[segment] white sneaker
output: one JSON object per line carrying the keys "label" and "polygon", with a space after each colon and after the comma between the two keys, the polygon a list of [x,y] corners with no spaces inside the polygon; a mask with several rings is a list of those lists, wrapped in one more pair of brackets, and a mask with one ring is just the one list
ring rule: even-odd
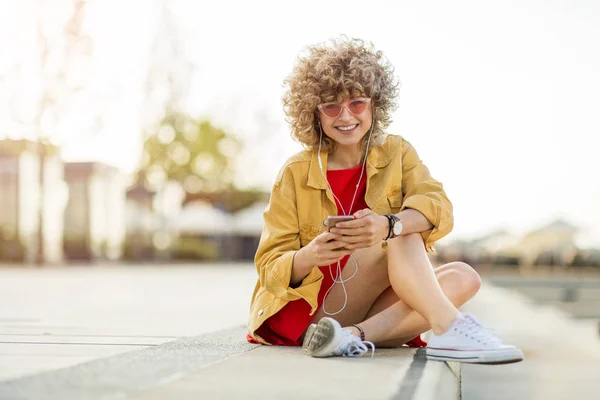
{"label": "white sneaker", "polygon": [[367,341],[361,341],[361,339],[353,334],[350,330],[342,328],[338,322],[332,318],[325,317],[320,320],[318,324],[311,324],[307,330],[303,343],[302,348],[305,353],[313,357],[326,357],[337,356],[358,357],[369,351],[367,345],[371,346],[374,354],[374,344]]}
{"label": "white sneaker", "polygon": [[429,339],[426,354],[428,359],[443,361],[451,361],[471,363],[481,363],[496,364],[516,362],[523,360],[523,355],[522,351],[514,346],[503,344],[501,340],[494,336],[483,327],[472,314],[466,313],[462,313],[454,322],[447,332],[439,336],[432,333]]}

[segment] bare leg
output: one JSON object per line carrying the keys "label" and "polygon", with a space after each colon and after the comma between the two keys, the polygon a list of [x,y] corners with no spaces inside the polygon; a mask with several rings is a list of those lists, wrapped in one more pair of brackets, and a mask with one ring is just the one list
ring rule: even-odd
{"label": "bare leg", "polygon": [[[379,257],[375,245],[354,254],[363,262],[361,278],[354,282],[347,307],[336,318],[340,325],[325,319],[309,329],[310,334],[303,347],[312,357],[326,357],[334,355],[347,355],[360,356],[368,349],[360,345],[359,332],[352,324],[360,323],[366,335],[366,339],[382,347],[399,346],[431,327],[435,334],[430,337],[426,354],[428,359],[443,361],[448,360],[477,363],[502,363],[517,362],[523,359],[523,352],[514,346],[506,345],[485,330],[474,317],[466,316],[458,320],[455,331],[448,335],[443,335],[459,314],[457,307],[472,297],[479,290],[480,282],[478,274],[467,264],[460,262],[447,264],[433,271],[427,257],[420,235],[409,235],[396,239],[390,244],[384,257]],[[386,278],[390,285],[380,292],[374,301],[372,297]],[[340,302],[340,292],[332,290],[334,302]],[[383,281],[379,274],[383,271],[387,272]],[[347,343],[348,347],[336,347]],[[340,324],[347,329],[341,331]],[[370,306],[365,313],[365,306]]]}
{"label": "bare leg", "polygon": [[[426,319],[399,299],[391,287],[381,294],[367,315],[364,322],[360,323],[367,336],[367,340],[374,342],[379,347],[398,347],[422,333],[430,329],[430,325]],[[473,297],[480,287],[480,280],[476,272],[469,265],[459,262],[444,265],[434,270],[435,275],[445,295],[452,302],[455,307],[459,307]],[[359,333],[356,328],[351,327],[355,334]]]}
{"label": "bare leg", "polygon": [[[348,302],[343,311],[333,317],[343,326],[360,323],[366,333],[369,340],[385,345],[400,345],[431,328],[431,320],[414,311],[409,302],[422,303],[418,308],[428,311],[445,307],[450,316],[447,325],[451,324],[458,312],[456,307],[464,303],[476,293],[480,284],[479,276],[469,265],[459,262],[447,264],[434,270],[429,262],[420,234],[401,236],[391,241],[387,251],[382,250],[379,244],[358,251],[354,254],[360,267],[357,275],[346,284]],[[326,300],[327,310],[332,311],[341,309],[345,298],[341,285],[337,285],[331,291]],[[350,260],[343,273],[343,278],[348,278],[354,271],[354,263]],[[413,294],[405,298],[402,286],[415,286],[409,291]],[[314,323],[327,315],[321,308],[315,316]],[[395,283],[400,281],[399,288],[389,287],[393,275]],[[401,296],[395,295],[396,289],[400,291]]]}
{"label": "bare leg", "polygon": [[394,291],[403,301],[407,305],[423,316],[429,323],[434,333],[441,334],[447,330],[456,318],[459,313],[455,306],[444,293],[434,273],[423,244],[423,240],[420,234],[412,234],[401,236],[390,241],[388,249],[388,272],[391,285]]}

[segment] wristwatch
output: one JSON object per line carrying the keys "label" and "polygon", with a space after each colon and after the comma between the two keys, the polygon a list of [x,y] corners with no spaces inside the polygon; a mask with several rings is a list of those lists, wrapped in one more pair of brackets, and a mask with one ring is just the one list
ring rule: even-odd
{"label": "wristwatch", "polygon": [[392,224],[391,234],[390,238],[394,238],[400,235],[402,232],[403,227],[401,219],[396,215],[394,214],[389,214],[390,220]]}

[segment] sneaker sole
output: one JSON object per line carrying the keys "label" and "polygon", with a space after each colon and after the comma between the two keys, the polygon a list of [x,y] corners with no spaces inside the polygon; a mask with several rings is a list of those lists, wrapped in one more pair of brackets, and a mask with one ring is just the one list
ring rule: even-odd
{"label": "sneaker sole", "polygon": [[335,328],[331,322],[328,319],[324,318],[317,324],[311,324],[306,332],[302,347],[303,351],[310,356],[315,357],[325,357],[319,354],[330,344],[334,337]]}
{"label": "sneaker sole", "polygon": [[505,364],[519,362],[523,360],[523,353],[518,349],[489,350],[481,351],[468,351],[427,348],[426,355],[428,359],[439,361],[450,361],[467,363],[488,364]]}

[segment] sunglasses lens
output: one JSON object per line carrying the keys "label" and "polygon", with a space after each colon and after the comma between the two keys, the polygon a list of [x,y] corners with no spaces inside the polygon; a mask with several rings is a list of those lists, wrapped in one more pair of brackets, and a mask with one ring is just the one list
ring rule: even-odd
{"label": "sunglasses lens", "polygon": [[359,114],[363,112],[364,111],[366,106],[366,102],[362,100],[355,100],[351,102],[350,102],[348,106],[349,109],[351,113],[355,114]]}
{"label": "sunglasses lens", "polygon": [[[329,117],[334,118],[340,115],[344,106],[336,103],[326,103],[319,106],[322,112]],[[356,99],[349,102],[347,106],[346,106],[351,113],[355,115],[361,114],[365,109],[368,102],[362,99]]]}
{"label": "sunglasses lens", "polygon": [[322,110],[327,116],[331,117],[335,117],[339,115],[341,111],[341,106],[337,104],[331,103],[327,104],[323,104]]}

